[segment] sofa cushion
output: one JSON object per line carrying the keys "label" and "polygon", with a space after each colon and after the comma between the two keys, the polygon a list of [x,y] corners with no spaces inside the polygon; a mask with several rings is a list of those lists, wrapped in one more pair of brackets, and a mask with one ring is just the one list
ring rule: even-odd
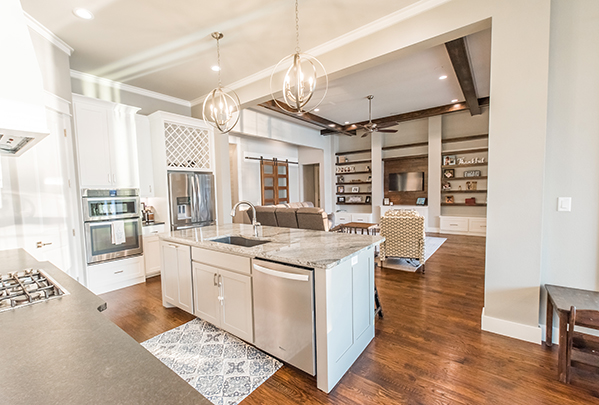
{"label": "sofa cushion", "polygon": [[300,203],[304,207],[314,207],[314,203],[310,202],[311,201],[308,201]]}
{"label": "sofa cushion", "polygon": [[276,207],[274,206],[256,206],[256,213],[257,221],[261,224],[265,226],[274,226],[274,227],[278,226],[275,213]]}
{"label": "sofa cushion", "polygon": [[298,209],[296,215],[297,215],[298,225],[300,229],[308,229],[325,231],[329,231],[329,221],[326,212],[322,208],[308,207],[303,207]]}
{"label": "sofa cushion", "polygon": [[296,214],[297,208],[277,208],[275,211],[277,222],[279,227],[298,228],[298,223]]}

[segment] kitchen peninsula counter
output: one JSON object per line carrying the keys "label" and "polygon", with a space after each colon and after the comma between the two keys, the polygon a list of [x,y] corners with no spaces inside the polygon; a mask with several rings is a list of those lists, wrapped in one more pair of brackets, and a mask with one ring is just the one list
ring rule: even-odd
{"label": "kitchen peninsula counter", "polygon": [[100,312],[105,306],[105,302],[49,262],[39,262],[21,249],[0,251],[1,274],[31,268],[42,269],[70,294],[43,302],[8,310],[0,313],[0,344],[3,348],[3,372],[0,384],[0,402],[13,405],[38,403],[57,404],[207,404],[211,403]]}
{"label": "kitchen peninsula counter", "polygon": [[[167,232],[159,235],[162,240],[248,257],[264,259],[313,268],[320,268],[325,269],[332,268],[348,260],[366,250],[381,243],[385,239],[380,236],[373,236],[278,227],[261,226],[261,236],[254,237],[253,225],[241,224],[227,224]],[[210,240],[225,236],[239,236],[250,239],[269,241],[268,243],[252,247],[245,247],[216,242]]]}

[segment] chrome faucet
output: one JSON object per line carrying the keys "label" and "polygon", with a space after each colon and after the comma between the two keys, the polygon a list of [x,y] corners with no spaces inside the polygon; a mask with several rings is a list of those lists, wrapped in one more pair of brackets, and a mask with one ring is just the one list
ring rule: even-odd
{"label": "chrome faucet", "polygon": [[252,223],[255,237],[259,237],[259,228],[261,225],[258,221],[257,223],[256,215],[256,211],[255,207],[251,202],[247,201],[243,200],[245,201],[240,201],[235,204],[230,213],[231,217],[234,217],[236,213],[237,208],[241,205],[244,204],[249,206],[252,210]]}

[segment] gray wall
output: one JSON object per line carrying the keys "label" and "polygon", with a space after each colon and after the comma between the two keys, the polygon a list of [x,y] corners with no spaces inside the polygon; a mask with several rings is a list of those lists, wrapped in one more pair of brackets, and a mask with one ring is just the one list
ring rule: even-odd
{"label": "gray wall", "polygon": [[[599,234],[599,120],[599,54],[596,49],[599,36],[599,3],[595,0],[552,0],[549,85],[548,126],[546,148],[543,223],[542,282],[586,289],[599,290],[599,262],[598,258]],[[572,212],[557,212],[557,197],[572,197]],[[543,310],[539,320],[544,324]]]}
{"label": "gray wall", "polygon": [[186,106],[126,91],[121,89],[110,88],[96,83],[85,82],[77,78],[71,78],[72,92],[90,97],[96,98],[141,108],[138,114],[147,115],[157,111],[163,111],[187,116],[191,116],[191,107]]}
{"label": "gray wall", "polygon": [[58,96],[68,101],[71,101],[70,65],[69,56],[33,30],[29,29],[32,42],[41,72],[44,88],[45,90]]}

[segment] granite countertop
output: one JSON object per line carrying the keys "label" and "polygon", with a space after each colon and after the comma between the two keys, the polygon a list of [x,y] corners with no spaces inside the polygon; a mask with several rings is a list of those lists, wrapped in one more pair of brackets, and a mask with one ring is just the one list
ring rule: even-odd
{"label": "granite countertop", "polygon": [[33,267],[42,269],[68,291],[69,295],[0,313],[0,345],[3,349],[3,371],[0,385],[1,397],[0,402],[13,405],[38,403],[57,404],[200,404],[210,405],[211,403],[133,339],[98,311],[106,305],[103,301],[65,273],[48,262],[39,262],[21,249],[0,251],[1,274]]}
{"label": "granite countertop", "polygon": [[142,220],[142,226],[144,227],[153,226],[162,225],[166,223],[164,222],[143,222]]}
{"label": "granite countertop", "polygon": [[[163,240],[249,257],[266,259],[314,268],[331,268],[372,246],[379,244],[384,241],[384,237],[343,233],[328,232],[289,228],[262,226],[262,236],[257,238],[253,236],[253,225],[241,224],[226,224],[166,232],[158,235]],[[245,247],[210,241],[212,239],[228,235],[241,236],[251,239],[268,240],[271,242],[252,247]]]}

